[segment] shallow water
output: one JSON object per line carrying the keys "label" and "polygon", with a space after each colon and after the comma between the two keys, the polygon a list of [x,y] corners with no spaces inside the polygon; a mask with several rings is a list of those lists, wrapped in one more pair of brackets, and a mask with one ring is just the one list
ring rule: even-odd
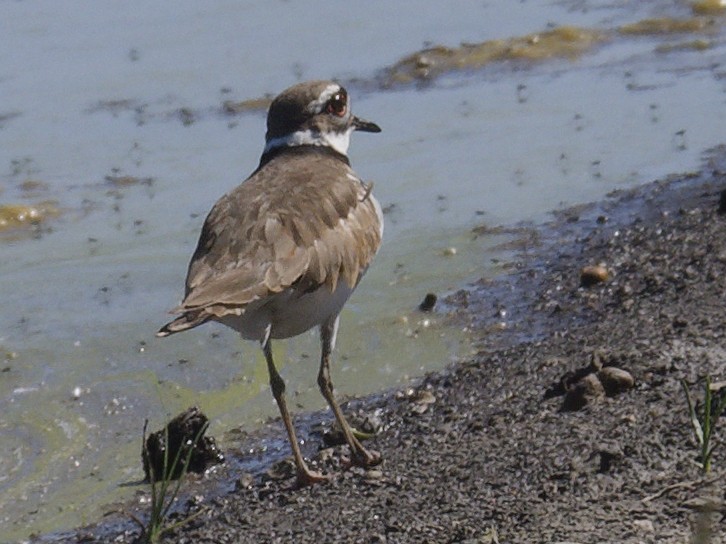
{"label": "shallow water", "polygon": [[[220,327],[209,326],[162,341],[152,336],[182,294],[184,274],[205,213],[216,199],[246,176],[256,165],[265,133],[262,113],[231,116],[220,112],[223,101],[260,98],[303,78],[334,77],[349,82],[355,112],[382,125],[382,134],[355,136],[350,160],[388,210],[384,248],[344,313],[333,377],[340,395],[360,394],[388,387],[467,355],[466,333],[451,328],[438,313],[425,320],[413,310],[426,292],[447,293],[480,276],[500,273],[509,253],[496,247],[508,236],[473,236],[473,226],[537,222],[562,205],[595,200],[609,191],[696,167],[701,151],[722,141],[725,114],[724,21],[718,16],[707,32],[623,36],[615,28],[651,17],[692,17],[686,2],[464,2],[441,14],[437,4],[408,11],[387,2],[358,3],[342,11],[327,3],[220,2],[203,8],[193,1],[176,2],[174,10],[141,2],[4,3],[0,8],[0,50],[12,52],[0,59],[0,205],[52,202],[59,212],[35,228],[0,232],[0,434],[0,541],[21,539],[31,532],[57,530],[95,519],[111,502],[132,496],[142,475],[138,456],[144,417],[158,428],[166,417],[196,403],[212,418],[212,434],[221,436],[234,426],[251,426],[276,413],[259,349]],[[603,30],[609,38],[574,59],[552,59],[529,64],[504,60],[480,69],[457,70],[424,84],[377,88],[383,69],[423,47],[512,38],[546,30],[549,23]],[[307,410],[324,406],[315,386],[317,339],[312,333],[274,347],[295,404]],[[705,49],[687,45],[697,39],[711,44]]]}

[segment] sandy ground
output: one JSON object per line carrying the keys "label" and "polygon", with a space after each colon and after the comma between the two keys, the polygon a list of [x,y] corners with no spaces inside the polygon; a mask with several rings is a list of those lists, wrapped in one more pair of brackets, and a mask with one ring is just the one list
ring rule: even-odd
{"label": "sandy ground", "polygon": [[[349,402],[347,411],[375,415],[383,428],[368,444],[386,459],[377,470],[340,469],[341,446],[315,452],[321,443],[308,444],[318,467],[335,475],[327,484],[295,490],[282,465],[271,470],[272,477],[221,471],[211,478],[187,481],[182,512],[203,512],[166,538],[167,542],[190,543],[354,542],[587,543],[603,542],[648,543],[725,542],[726,421],[717,430],[712,472],[702,474],[680,380],[690,383],[695,399],[702,399],[703,377],[726,380],[726,148],[715,150],[700,172],[679,176],[614,196],[601,204],[563,211],[552,224],[522,232],[521,256],[510,274],[475,286],[450,297],[457,310],[453,316],[478,334],[478,355],[448,370],[426,376],[408,389]],[[66,542],[133,542],[139,530],[116,519],[50,540]],[[606,281],[582,287],[581,267],[600,264],[608,271]],[[247,439],[284,433],[277,421]],[[622,377],[620,391],[602,392],[610,376]],[[231,490],[220,493],[220,478]]]}

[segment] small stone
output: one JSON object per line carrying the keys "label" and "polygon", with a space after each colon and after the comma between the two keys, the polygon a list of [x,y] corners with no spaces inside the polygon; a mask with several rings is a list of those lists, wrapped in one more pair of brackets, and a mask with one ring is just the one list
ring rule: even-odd
{"label": "small stone", "polygon": [[598,350],[593,351],[590,358],[590,369],[592,372],[596,372],[602,369],[607,359],[607,353],[603,350]]}
{"label": "small stone", "polygon": [[674,329],[683,329],[687,327],[689,323],[687,319],[681,316],[676,316],[673,320],[672,325]]}
{"label": "small stone", "polygon": [[320,450],[315,457],[316,461],[321,465],[331,463],[335,456],[335,452],[333,447],[327,447]]}
{"label": "small stone", "polygon": [[610,277],[609,273],[606,267],[602,265],[593,265],[589,266],[586,266],[581,269],[580,276],[580,282],[582,287],[589,287],[607,281]]}
{"label": "small stone", "polygon": [[275,464],[266,471],[263,475],[263,480],[269,480],[278,481],[292,478],[295,474],[295,467],[292,459],[285,459]]}
{"label": "small stone", "polygon": [[436,398],[434,394],[427,390],[419,390],[408,398],[412,402],[411,411],[416,414],[421,415],[428,411],[429,407],[436,402]]}
{"label": "small stone", "polygon": [[381,470],[375,469],[370,469],[365,471],[365,478],[368,480],[379,480],[383,477],[383,473]]}
{"label": "small stone", "polygon": [[577,411],[605,396],[605,391],[602,384],[596,374],[589,374],[574,384],[566,393],[562,407],[562,411]]}
{"label": "small stone", "polygon": [[652,521],[647,519],[642,519],[638,520],[635,520],[633,523],[638,530],[651,533],[655,531],[655,529]]}
{"label": "small stone", "polygon": [[607,396],[614,396],[633,388],[635,383],[633,376],[628,372],[622,369],[615,367],[604,367],[596,374],[603,387]]}
{"label": "small stone", "polygon": [[436,402],[436,398],[434,394],[427,390],[418,390],[411,398],[412,401],[418,404],[432,404]]}
{"label": "small stone", "polygon": [[428,410],[429,406],[425,404],[416,404],[411,407],[411,411],[416,414],[421,415],[423,414]]}
{"label": "small stone", "polygon": [[250,489],[254,484],[254,476],[249,473],[244,473],[236,480],[235,485],[235,490],[237,491],[246,489]]}

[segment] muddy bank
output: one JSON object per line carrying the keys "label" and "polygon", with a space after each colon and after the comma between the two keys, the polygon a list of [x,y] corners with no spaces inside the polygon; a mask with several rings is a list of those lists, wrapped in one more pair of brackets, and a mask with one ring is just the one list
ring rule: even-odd
{"label": "muddy bank", "polygon": [[[182,512],[204,511],[168,538],[168,542],[511,542],[687,542],[696,531],[711,532],[710,542],[724,542],[724,479],[726,475],[726,445],[716,447],[711,474],[702,475],[680,380],[685,379],[699,399],[704,376],[726,377],[726,203],[726,148],[716,150],[700,172],[660,181],[594,205],[567,210],[523,241],[522,255],[511,274],[457,293],[449,301],[457,307],[453,317],[480,335],[478,355],[448,370],[426,376],[408,389],[349,403],[347,411],[376,415],[383,429],[368,445],[384,454],[385,464],[371,471],[341,468],[341,448],[321,449],[322,435],[308,432],[306,446],[318,467],[334,476],[328,484],[295,490],[282,465],[245,475],[236,463],[205,478],[187,482]],[[562,379],[594,364],[622,369],[634,378],[634,386],[614,396],[595,395],[577,409],[563,411]],[[61,542],[132,542],[139,531],[116,515],[115,520],[49,541]],[[246,438],[239,451],[224,452],[229,457],[245,458],[241,452],[284,432],[277,421]],[[589,264],[607,269],[606,280],[582,287],[581,269]],[[134,507],[137,516],[145,516],[143,507]]]}

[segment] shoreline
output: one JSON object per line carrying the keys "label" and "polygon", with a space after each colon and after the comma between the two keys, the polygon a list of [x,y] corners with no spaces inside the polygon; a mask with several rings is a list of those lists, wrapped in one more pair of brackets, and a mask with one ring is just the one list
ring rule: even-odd
{"label": "shoreline", "polygon": [[[692,536],[696,522],[708,521],[712,543],[722,542],[725,534],[723,485],[726,480],[726,445],[717,444],[711,474],[703,476],[694,460],[697,452],[680,383],[684,378],[699,399],[704,376],[726,379],[726,215],[719,212],[726,186],[726,147],[713,150],[698,173],[671,176],[628,191],[621,191],[601,202],[557,212],[553,222],[533,228],[511,272],[455,293],[446,302],[456,308],[451,316],[476,333],[478,354],[441,372],[426,374],[406,388],[349,401],[343,410],[377,417],[383,429],[368,443],[385,457],[383,465],[372,470],[341,469],[341,447],[316,451],[320,443],[318,431],[306,433],[307,451],[334,479],[322,485],[292,490],[282,462],[267,478],[240,473],[238,460],[208,477],[192,478],[184,484],[182,511],[205,511],[166,539],[170,542],[510,542],[685,542]],[[592,394],[581,409],[565,411],[557,386],[595,362],[602,366],[619,368],[634,377],[634,386],[614,396]],[[117,514],[100,524],[62,535],[47,535],[31,542],[134,542],[139,528]],[[279,420],[247,434],[244,444],[284,438]],[[603,263],[610,278],[589,287],[581,287],[581,267]],[[328,415],[321,413],[297,417],[308,431]],[[697,515],[702,504],[713,504],[714,514]],[[144,519],[144,508],[126,508]],[[716,428],[716,440],[726,431]]]}

